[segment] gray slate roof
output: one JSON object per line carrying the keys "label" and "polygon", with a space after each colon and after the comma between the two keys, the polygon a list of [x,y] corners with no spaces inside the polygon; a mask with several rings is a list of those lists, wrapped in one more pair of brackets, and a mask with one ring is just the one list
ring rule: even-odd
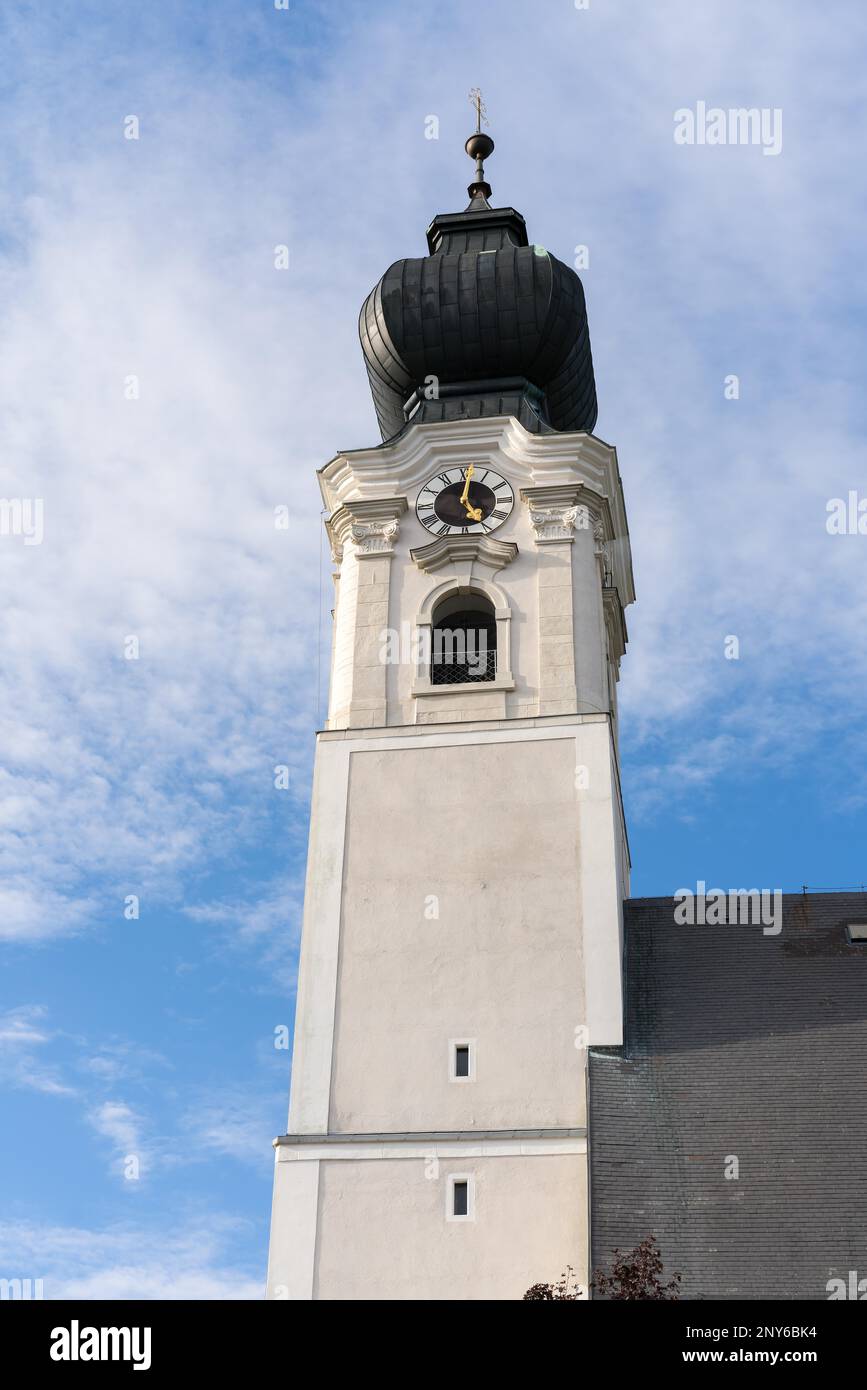
{"label": "gray slate roof", "polygon": [[[767,937],[755,926],[675,926],[673,899],[633,899],[625,905],[627,1039],[622,1049],[592,1049],[589,1060],[592,1263],[608,1268],[613,1248],[630,1249],[650,1233],[658,1238],[667,1276],[679,1271],[685,1298],[826,1299],[829,1278],[867,1277],[867,947],[848,944],[846,923],[867,921],[867,893],[784,894],[782,934]],[[724,1165],[729,1154],[739,1159],[739,1180],[725,1180]]]}

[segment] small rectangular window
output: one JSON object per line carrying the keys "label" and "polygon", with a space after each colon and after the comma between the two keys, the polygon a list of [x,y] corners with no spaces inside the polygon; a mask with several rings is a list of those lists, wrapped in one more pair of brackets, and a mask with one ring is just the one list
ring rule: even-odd
{"label": "small rectangular window", "polygon": [[847,928],[849,940],[851,944],[867,944],[867,923],[850,923]]}
{"label": "small rectangular window", "polygon": [[448,1222],[475,1222],[475,1181],[472,1173],[458,1173],[448,1175],[446,1187],[446,1203],[445,1214]]}
{"label": "small rectangular window", "polygon": [[448,1051],[448,1072],[449,1080],[455,1082],[473,1082],[476,1078],[476,1046],[474,1038],[464,1038],[450,1039]]}

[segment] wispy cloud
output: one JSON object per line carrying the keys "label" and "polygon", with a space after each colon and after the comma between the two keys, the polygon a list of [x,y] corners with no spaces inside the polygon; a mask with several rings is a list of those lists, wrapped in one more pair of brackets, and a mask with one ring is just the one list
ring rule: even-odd
{"label": "wispy cloud", "polygon": [[111,1037],[94,1044],[82,1039],[80,1043],[83,1050],[77,1064],[78,1070],[106,1084],[111,1084],[121,1081],[139,1081],[154,1073],[158,1075],[173,1064],[162,1053],[140,1042]]}
{"label": "wispy cloud", "polygon": [[88,1112],[88,1121],[100,1136],[110,1141],[117,1160],[125,1163],[131,1159],[136,1160],[135,1176],[139,1179],[146,1156],[142,1130],[142,1117],[129,1105],[120,1099],[103,1102]]}
{"label": "wispy cloud", "polygon": [[275,1099],[273,1091],[265,1092],[223,1085],[195,1098],[183,1117],[182,1128],[194,1138],[193,1156],[222,1155],[250,1165],[260,1172],[267,1172],[273,1164],[272,1142],[275,1132]]}
{"label": "wispy cloud", "polygon": [[[154,1105],[154,1082],[163,1090],[171,1065],[161,1053],[126,1039],[110,1038],[95,1044],[92,1038],[67,1036],[52,1028],[46,1007],[24,1006],[0,1014],[0,1080],[8,1087],[32,1090],[68,1101],[72,1100],[106,1161],[109,1176],[136,1191],[138,1183],[190,1164],[211,1164],[225,1158],[240,1161],[267,1175],[272,1162],[271,1142],[281,1119],[282,1093],[287,1077],[281,1072],[278,1083],[264,1087],[262,1077],[273,1056],[257,1054],[254,1072],[243,1087],[227,1077],[216,1086],[204,1086],[187,1078],[171,1077],[171,1106]],[[53,1062],[43,1054],[52,1048],[63,1051],[64,1064]]]}
{"label": "wispy cloud", "polygon": [[47,1021],[47,1011],[41,1006],[31,1005],[18,1007],[0,1015],[0,1071],[7,1085],[38,1091],[48,1095],[70,1097],[76,1094],[75,1089],[63,1080],[60,1068],[42,1054],[56,1038]]}
{"label": "wispy cloud", "polygon": [[135,1225],[117,1223],[99,1230],[23,1222],[0,1222],[0,1275],[43,1280],[45,1299],[183,1299],[202,1300],[257,1299],[264,1297],[264,1281],[253,1271],[231,1261],[231,1244],[245,1229],[246,1224],[217,1212],[193,1221]]}
{"label": "wispy cloud", "polygon": [[297,973],[297,950],[300,933],[300,920],[303,892],[300,876],[293,875],[273,884],[259,885],[259,892],[251,892],[249,896],[189,905],[183,909],[184,915],[194,922],[217,928],[220,947],[227,952],[251,955],[267,970],[271,983],[288,992],[294,990]]}
{"label": "wispy cloud", "polygon": [[13,872],[5,884],[0,887],[0,941],[13,942],[29,942],[74,933],[88,921],[98,905],[94,897],[69,895],[32,881],[29,876]]}

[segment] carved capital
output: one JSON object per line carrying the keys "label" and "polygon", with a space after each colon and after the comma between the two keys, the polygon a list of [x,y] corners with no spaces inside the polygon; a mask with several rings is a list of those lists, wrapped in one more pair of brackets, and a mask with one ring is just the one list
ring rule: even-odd
{"label": "carved capital", "polygon": [[586,507],[580,506],[536,508],[531,503],[529,514],[537,545],[552,542],[573,541],[575,528],[586,529],[589,524],[589,516]]}
{"label": "carved capital", "polygon": [[388,522],[353,523],[350,528],[350,535],[358,555],[393,553],[393,545],[399,533],[399,523],[396,518]]}
{"label": "carved capital", "polygon": [[574,483],[523,488],[520,495],[528,508],[530,521],[537,545],[574,541],[575,531],[587,531],[592,528],[594,520],[593,503],[596,497],[582,485]]}
{"label": "carved capital", "polygon": [[338,565],[342,562],[346,546],[350,544],[356,557],[392,555],[399,533],[399,518],[408,509],[406,497],[383,499],[366,499],[346,503],[336,511],[326,523],[333,558]]}

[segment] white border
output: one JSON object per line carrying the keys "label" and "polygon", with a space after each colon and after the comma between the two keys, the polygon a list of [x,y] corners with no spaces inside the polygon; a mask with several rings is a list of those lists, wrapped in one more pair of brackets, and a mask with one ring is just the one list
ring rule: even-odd
{"label": "white border", "polygon": [[[445,1214],[447,1222],[461,1223],[474,1222],[476,1218],[475,1189],[475,1175],[471,1173],[452,1173],[447,1175],[446,1186],[446,1205]],[[454,1213],[454,1186],[460,1182],[465,1182],[467,1186],[467,1213],[459,1215]]]}
{"label": "white border", "polygon": [[[473,1038],[461,1037],[454,1039],[450,1039],[448,1046],[448,1077],[450,1082],[459,1083],[476,1082],[476,1062],[477,1040]],[[459,1077],[456,1073],[456,1052],[459,1047],[468,1047],[468,1075]]]}
{"label": "white border", "polygon": [[395,1159],[429,1161],[433,1158],[446,1159],[459,1159],[501,1157],[583,1155],[587,1153],[587,1137],[547,1137],[543,1136],[479,1140],[472,1137],[429,1141],[409,1139],[382,1140],[374,1142],[350,1140],[344,1143],[332,1139],[325,1143],[279,1144],[276,1151],[278,1163],[369,1160],[374,1161]]}

